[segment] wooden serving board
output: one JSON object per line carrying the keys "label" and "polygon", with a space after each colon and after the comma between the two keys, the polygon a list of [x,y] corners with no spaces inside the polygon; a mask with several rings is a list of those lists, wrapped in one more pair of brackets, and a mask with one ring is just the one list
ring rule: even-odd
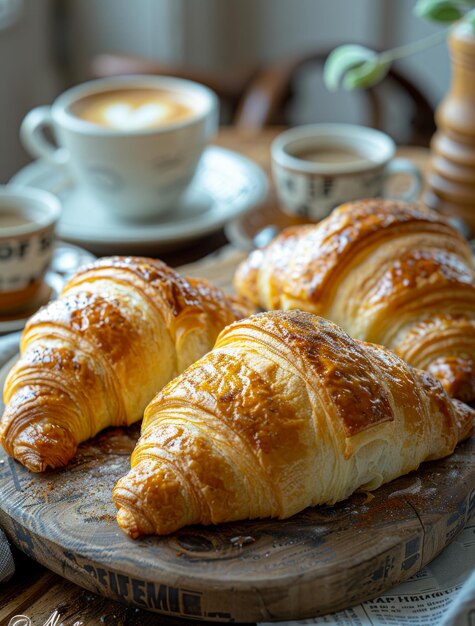
{"label": "wooden serving board", "polygon": [[[452,456],[444,460],[425,464],[417,471],[380,488],[372,494],[356,494],[336,506],[311,508],[288,520],[266,520],[224,524],[216,527],[189,527],[165,538],[150,537],[134,541],[123,534],[116,524],[111,492],[116,480],[129,470],[129,457],[139,433],[138,425],[128,429],[110,429],[82,445],[73,462],[65,469],[40,475],[32,474],[0,451],[0,523],[13,543],[30,556],[64,577],[94,592],[140,607],[182,618],[232,622],[247,622],[304,618],[338,610],[377,596],[390,587],[414,574],[439,553],[463,528],[475,504],[475,437],[460,445]],[[0,385],[3,389],[7,366],[0,373]],[[208,275],[205,267],[197,268],[197,274]]]}

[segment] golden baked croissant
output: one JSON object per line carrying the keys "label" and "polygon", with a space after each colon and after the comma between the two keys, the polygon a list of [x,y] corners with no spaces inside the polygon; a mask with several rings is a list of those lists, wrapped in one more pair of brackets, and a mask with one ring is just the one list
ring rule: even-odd
{"label": "golden baked croissant", "polygon": [[114,257],[102,259],[78,272],[66,285],[60,297],[35,314],[28,323],[21,339],[21,358],[8,375],[4,392],[5,410],[0,425],[0,441],[7,452],[34,472],[64,466],[74,455],[78,444],[108,426],[127,425],[141,419],[145,407],[161,387],[212,348],[217,335],[226,325],[250,313],[246,304],[201,280],[184,278],[160,261],[142,258]]}
{"label": "golden baked croissant", "polygon": [[475,412],[461,402],[449,398],[438,381],[425,372],[413,369],[386,348],[353,340],[335,324],[311,314],[298,311],[260,313],[223,329],[213,350],[167,385],[146,408],[140,439],[131,458],[131,471],[114,487],[113,498],[118,510],[118,524],[131,536],[169,533],[191,523],[213,524],[250,518],[275,517],[286,518],[310,506],[343,500],[360,487],[371,490],[418,467],[421,462],[450,455],[458,441],[470,435]]}
{"label": "golden baked croissant", "polygon": [[414,367],[427,370],[441,380],[449,394],[465,401],[475,399],[475,269],[470,247],[461,235],[440,215],[423,207],[396,202],[374,199],[344,204],[318,225],[292,227],[282,232],[267,248],[254,251],[237,270],[234,283],[237,290],[263,309],[302,309],[331,319],[355,338],[380,344],[393,350]]}

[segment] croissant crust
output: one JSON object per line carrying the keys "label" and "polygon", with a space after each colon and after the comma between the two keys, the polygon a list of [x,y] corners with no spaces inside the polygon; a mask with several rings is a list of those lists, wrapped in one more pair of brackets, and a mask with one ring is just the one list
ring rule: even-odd
{"label": "croissant crust", "polygon": [[297,311],[263,313],[235,323],[221,332],[214,349],[165,387],[146,408],[140,439],[131,459],[131,471],[114,487],[113,498],[117,507],[119,525],[132,537],[150,533],[167,534],[189,524],[210,524],[250,518],[271,517],[286,518],[309,506],[340,501],[359,488],[372,489],[418,467],[422,461],[450,455],[458,441],[470,435],[475,412],[460,402],[450,400],[440,384],[426,372],[415,370],[384,348],[352,339],[333,323],[313,315]]}
{"label": "croissant crust", "polygon": [[131,257],[113,257],[102,259],[80,271],[67,284],[58,300],[49,304],[30,319],[21,338],[21,358],[7,377],[4,394],[6,408],[0,424],[0,441],[9,454],[33,471],[63,466],[74,456],[78,444],[109,426],[127,425],[142,418],[144,409],[157,390],[210,349],[222,328],[250,312],[249,306],[239,299],[231,297],[204,281],[184,278],[160,261]]}
{"label": "croissant crust", "polygon": [[289,228],[280,234],[266,249],[254,251],[235,273],[235,285],[239,294],[248,296],[256,306],[265,309],[300,309],[321,315],[336,322],[355,338],[381,344],[393,350],[415,367],[427,370],[440,379],[450,394],[467,402],[475,400],[475,268],[471,250],[467,242],[442,216],[424,207],[380,199],[373,199],[344,204],[319,224]]}

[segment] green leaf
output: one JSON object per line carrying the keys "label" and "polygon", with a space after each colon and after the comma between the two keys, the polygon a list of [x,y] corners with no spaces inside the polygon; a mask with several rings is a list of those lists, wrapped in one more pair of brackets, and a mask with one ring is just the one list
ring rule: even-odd
{"label": "green leaf", "polygon": [[452,0],[418,0],[413,12],[418,16],[434,21],[443,22],[453,22],[463,17],[463,12],[459,6],[459,2]]}
{"label": "green leaf", "polygon": [[367,61],[359,66],[352,69],[347,72],[343,81],[343,87],[348,90],[371,87],[385,78],[390,68],[391,64],[390,62],[386,62],[380,58],[375,58],[377,59]]}
{"label": "green leaf", "polygon": [[369,61],[374,61],[379,57],[375,52],[362,46],[349,44],[340,46],[331,52],[325,63],[323,76],[326,87],[331,91],[336,91],[339,87],[342,81],[346,82],[346,76],[349,71],[354,70],[363,65]]}

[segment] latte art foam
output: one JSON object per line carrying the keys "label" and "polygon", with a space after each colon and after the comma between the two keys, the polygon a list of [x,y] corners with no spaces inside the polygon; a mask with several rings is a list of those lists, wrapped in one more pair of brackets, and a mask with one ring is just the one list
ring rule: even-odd
{"label": "latte art foam", "polygon": [[71,112],[83,120],[104,127],[116,130],[136,130],[159,127],[165,125],[175,123],[193,115],[194,110],[179,100],[176,95],[162,90],[142,89],[123,89],[92,94],[75,102],[71,107]]}
{"label": "latte art foam", "polygon": [[152,126],[165,120],[170,116],[170,106],[165,104],[151,103],[142,105],[136,108],[131,107],[129,104],[121,103],[116,103],[104,108],[103,113],[103,117],[109,126],[116,128],[146,128]]}

